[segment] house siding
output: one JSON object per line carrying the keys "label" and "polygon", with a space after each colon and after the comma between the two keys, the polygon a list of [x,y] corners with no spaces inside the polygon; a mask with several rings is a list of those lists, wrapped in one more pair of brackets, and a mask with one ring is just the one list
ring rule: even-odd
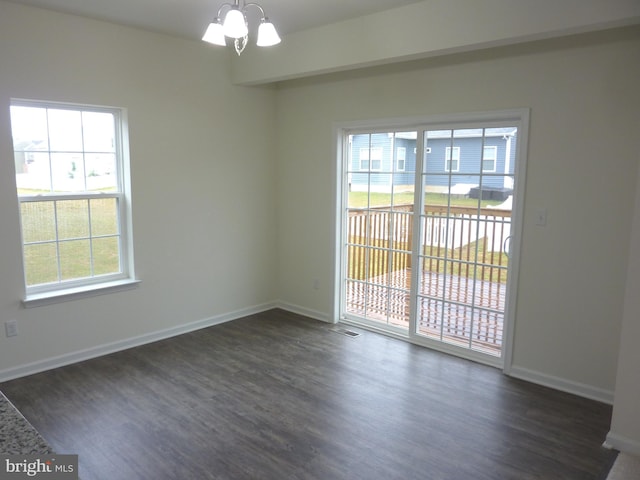
{"label": "house siding", "polygon": [[[428,149],[425,170],[426,175],[425,182],[427,190],[444,191],[455,185],[480,186],[484,189],[511,188],[513,178],[504,178],[514,174],[517,136],[484,136],[484,146],[496,146],[496,163],[494,171],[478,174],[482,157],[483,139],[479,137],[455,137],[452,142],[451,138],[429,138],[424,146]],[[352,135],[351,139],[350,183],[352,190],[367,190],[385,192],[391,191],[392,186],[412,185],[416,164],[416,139],[393,137],[388,133]],[[447,147],[456,147],[460,149],[458,170],[450,172],[446,170],[446,155]],[[398,171],[394,163],[397,157],[395,154],[400,146],[405,149],[405,171]],[[376,159],[373,165],[367,164],[364,151],[368,151],[370,158]],[[375,169],[369,170],[369,165]]]}
{"label": "house siding", "polygon": [[[427,154],[426,171],[426,187],[447,187],[459,184],[464,184],[480,186],[484,188],[504,188],[510,185],[509,179],[505,180],[505,175],[513,175],[515,166],[516,135],[507,140],[500,137],[485,137],[483,146],[495,146],[497,150],[496,168],[494,172],[484,172],[481,176],[475,173],[480,171],[480,163],[482,156],[482,138],[455,138],[452,144],[451,139],[431,139],[427,141],[426,148],[432,149]],[[458,171],[449,172],[445,170],[446,162],[446,147],[460,147],[460,159]],[[509,160],[505,171],[507,153],[509,153]]]}
{"label": "house siding", "polygon": [[[416,164],[416,140],[394,137],[392,133],[378,133],[370,134],[353,135],[351,145],[351,159],[349,167],[350,184],[354,190],[367,190],[367,186],[372,191],[390,192],[393,187],[409,185],[414,185],[414,175]],[[405,148],[404,170],[397,170],[397,148]],[[381,154],[379,168],[371,163],[372,159],[377,161],[375,149],[381,149]],[[369,165],[366,164],[366,157],[362,158],[362,152],[367,149],[369,153]]]}

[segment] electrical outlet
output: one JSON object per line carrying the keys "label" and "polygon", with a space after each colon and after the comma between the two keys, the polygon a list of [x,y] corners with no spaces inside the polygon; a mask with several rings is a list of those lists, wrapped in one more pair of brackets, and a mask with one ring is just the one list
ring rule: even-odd
{"label": "electrical outlet", "polygon": [[17,336],[18,334],[17,324],[16,320],[10,320],[5,322],[5,329],[6,337],[10,337]]}

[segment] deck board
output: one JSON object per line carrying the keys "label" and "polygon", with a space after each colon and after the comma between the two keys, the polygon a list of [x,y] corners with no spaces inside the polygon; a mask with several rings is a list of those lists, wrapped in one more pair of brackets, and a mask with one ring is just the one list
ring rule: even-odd
{"label": "deck board", "polygon": [[[504,314],[506,295],[506,284],[481,280],[473,280],[463,276],[452,275],[423,271],[418,301],[418,333],[434,339],[494,355],[500,355],[504,328]],[[346,313],[405,329],[409,329],[411,269],[401,269],[386,275],[377,276],[365,281],[347,281],[346,302]]]}

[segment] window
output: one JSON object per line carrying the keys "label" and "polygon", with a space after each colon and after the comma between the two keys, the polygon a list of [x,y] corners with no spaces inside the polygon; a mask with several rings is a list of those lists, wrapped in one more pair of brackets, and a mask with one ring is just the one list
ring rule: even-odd
{"label": "window", "polygon": [[363,170],[378,170],[378,171],[382,169],[382,147],[373,147],[371,148],[361,148],[359,152],[360,156],[360,169]]}
{"label": "window", "polygon": [[406,153],[406,148],[404,147],[399,147],[397,148],[396,159],[396,170],[399,171],[405,171]]}
{"label": "window", "polygon": [[497,152],[497,146],[484,146],[483,150],[482,171],[485,172],[496,172]]}
{"label": "window", "polygon": [[118,109],[25,101],[13,101],[11,105],[11,117],[17,190],[20,209],[24,271],[27,297],[45,293],[44,297],[110,286],[134,278],[128,224],[128,169],[122,111]]}
{"label": "window", "polygon": [[446,147],[445,166],[445,171],[450,172],[459,172],[460,152],[460,147]]}

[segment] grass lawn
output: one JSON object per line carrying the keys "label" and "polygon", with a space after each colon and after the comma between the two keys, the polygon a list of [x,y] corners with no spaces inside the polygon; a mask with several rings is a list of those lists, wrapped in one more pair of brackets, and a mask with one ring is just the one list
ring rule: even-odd
{"label": "grass lawn", "polygon": [[[391,205],[392,195],[388,193],[368,192],[349,192],[348,203],[350,208],[378,207]],[[470,207],[474,208],[478,206],[478,199],[473,199],[458,195],[449,195],[437,193],[427,193],[425,196],[425,205],[447,205],[450,200],[452,206]],[[414,200],[413,192],[401,192],[393,195],[393,205],[400,205],[413,204]],[[503,202],[494,200],[481,200],[481,208],[494,206]]]}
{"label": "grass lawn", "polygon": [[[120,272],[119,252],[118,215],[117,200],[113,198],[100,199],[64,200],[21,203],[21,215],[25,261],[25,272],[28,286]],[[349,192],[349,207],[356,208],[371,206],[385,206],[391,203],[391,195],[383,193]],[[484,256],[484,239],[478,242],[479,262],[506,267],[508,260],[504,254],[487,252]],[[464,247],[448,252],[448,259],[475,260],[476,241]],[[428,193],[424,198],[427,205],[446,205],[449,197],[443,194]],[[451,198],[451,204],[457,206],[478,207],[478,200],[455,196]],[[413,192],[404,192],[393,195],[393,204],[413,204]],[[386,270],[387,254],[376,250],[371,255],[384,255],[385,259],[379,262],[374,258],[369,261]],[[482,278],[496,278],[496,273],[488,266],[482,269]],[[432,264],[431,268],[443,272],[445,263],[441,260]],[[20,190],[19,195],[36,195],[47,192],[28,190]],[[357,265],[353,271],[359,272],[357,277],[364,278],[364,265]],[[502,203],[497,201],[482,201],[482,208]],[[502,281],[506,281],[506,272],[501,274]],[[444,257],[444,250],[437,255]],[[453,268],[449,261],[449,271]],[[383,273],[376,271],[376,275]]]}
{"label": "grass lawn", "polygon": [[[492,252],[487,250],[486,238],[482,238],[463,247],[454,249],[436,248],[428,246],[424,247],[424,254],[430,258],[423,258],[422,266],[423,270],[442,274],[446,273],[463,277],[506,284],[507,278],[508,256],[502,252]],[[401,258],[410,256],[394,251],[390,259],[388,251],[381,249],[370,249],[353,245],[349,247],[348,266],[349,278],[360,280],[370,279],[391,272],[409,267],[409,258]],[[478,268],[474,271],[472,262],[478,261]],[[382,248],[386,248],[386,245],[377,245]],[[393,262],[390,268],[388,262]],[[366,268],[368,264],[368,276]]]}
{"label": "grass lawn", "polygon": [[[489,250],[486,239],[484,237],[454,249],[425,246],[423,254],[431,258],[425,258],[422,268],[436,273],[448,273],[470,278],[474,276],[478,279],[502,283],[506,283],[507,276],[508,256],[502,252],[493,252]],[[349,243],[356,244],[349,247],[349,265],[347,266],[350,278],[361,280],[378,276],[390,271],[407,268],[407,259],[400,258],[409,254],[394,253],[389,259],[388,241],[377,239],[374,250],[359,246],[367,242],[365,238],[352,237]],[[413,192],[405,192],[394,194],[371,192],[349,192],[349,208],[387,207],[393,200],[393,205],[413,205]],[[426,193],[425,198],[425,205],[447,205],[450,200],[451,206],[477,208],[480,200],[458,195],[451,196],[437,193]],[[482,209],[503,203],[497,200],[481,200],[480,205]],[[394,249],[403,249],[402,244],[397,238]],[[479,265],[475,273],[470,263],[477,261]],[[368,265],[368,276],[366,271]]]}
{"label": "grass lawn", "polygon": [[120,272],[119,251],[119,237],[117,217],[117,200],[113,198],[25,202],[21,203],[21,218],[24,249],[26,282],[29,286]]}

